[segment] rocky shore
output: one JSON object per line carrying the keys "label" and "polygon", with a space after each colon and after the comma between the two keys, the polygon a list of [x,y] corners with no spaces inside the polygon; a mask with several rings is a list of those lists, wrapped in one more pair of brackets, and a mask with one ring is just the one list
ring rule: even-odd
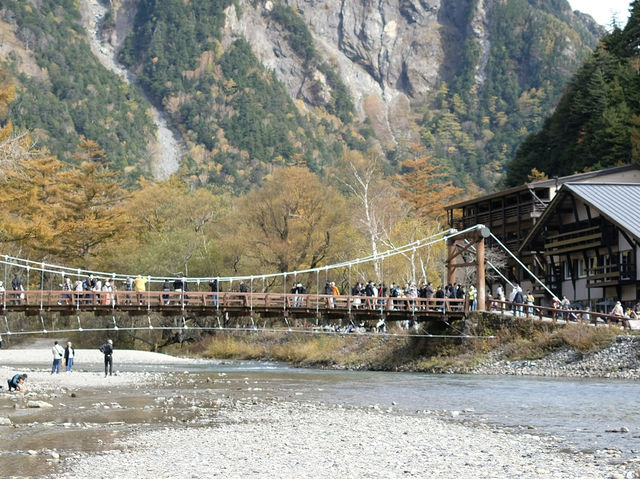
{"label": "rocky shore", "polygon": [[245,400],[221,407],[214,426],[198,428],[164,428],[135,434],[120,443],[117,449],[98,455],[69,461],[61,477],[128,478],[151,477],[220,477],[333,478],[338,477],[371,478],[429,477],[438,478],[511,478],[515,477],[574,478],[625,478],[638,477],[628,464],[611,465],[606,451],[597,451],[593,454],[571,454],[559,451],[554,439],[523,434],[513,435],[501,428],[483,425],[470,426],[444,421],[428,414],[407,415],[390,410],[368,409],[290,402]]}
{"label": "rocky shore", "polygon": [[490,353],[486,361],[475,367],[468,369],[451,370],[447,372],[462,372],[472,374],[503,375],[522,375],[556,377],[574,377],[591,378],[598,377],[616,379],[636,380],[640,379],[640,336],[618,336],[612,345],[600,351],[583,354],[577,351],[566,348],[556,351],[546,357],[536,360],[527,360],[511,361],[499,359],[500,351],[496,350]]}

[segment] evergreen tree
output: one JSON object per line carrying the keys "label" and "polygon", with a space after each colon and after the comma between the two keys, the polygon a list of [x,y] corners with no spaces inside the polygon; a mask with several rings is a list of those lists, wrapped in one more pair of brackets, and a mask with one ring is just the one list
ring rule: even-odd
{"label": "evergreen tree", "polygon": [[505,186],[514,186],[525,182],[530,171],[535,168],[549,176],[562,176],[582,171],[611,167],[636,161],[634,139],[637,127],[633,115],[640,110],[640,84],[638,55],[640,23],[640,1],[632,2],[630,20],[624,29],[616,28],[604,38],[601,44],[574,76],[553,115],[547,119],[542,129],[525,140],[510,163],[505,178]]}

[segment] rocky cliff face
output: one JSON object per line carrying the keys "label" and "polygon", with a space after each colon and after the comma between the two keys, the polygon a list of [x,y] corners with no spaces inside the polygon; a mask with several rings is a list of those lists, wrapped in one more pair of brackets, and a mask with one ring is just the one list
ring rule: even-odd
{"label": "rocky cliff face", "polygon": [[[286,4],[298,12],[310,28],[316,47],[338,72],[352,94],[360,118],[368,117],[381,140],[394,141],[399,136],[407,134],[407,118],[411,103],[433,92],[440,79],[447,81],[459,73],[462,60],[464,42],[469,39],[477,44],[478,53],[474,77],[478,88],[482,88],[492,43],[489,25],[492,11],[503,0],[460,0],[456,1],[422,0],[284,0]],[[232,5],[227,12],[227,39],[240,34],[247,39],[266,67],[273,70],[294,98],[303,98],[308,105],[318,105],[322,102],[306,88],[311,74],[284,39],[282,28],[270,19],[269,13],[274,7],[273,0],[259,1],[241,0],[241,15]],[[582,41],[578,36],[566,37],[566,64],[574,63]],[[598,28],[590,18],[580,14],[573,14],[567,2],[563,15],[597,32]],[[311,80],[323,79],[312,73]]]}
{"label": "rocky cliff face", "polygon": [[[440,9],[440,0],[386,0],[380,1],[290,0],[285,3],[297,10],[309,26],[317,48],[325,59],[337,70],[352,94],[360,118],[369,117],[379,137],[384,141],[395,141],[397,135],[406,134],[406,116],[409,111],[409,100],[432,90],[438,78],[445,54],[440,31],[444,26],[437,20]],[[239,17],[234,7],[229,7],[227,21],[229,36],[242,35],[247,38],[267,68],[274,70],[294,98],[303,98],[308,105],[317,105],[318,101],[305,86],[309,81],[309,72],[284,40],[281,29],[269,19],[269,12],[273,6],[272,1],[265,1],[252,8],[247,1],[241,5],[243,14]]]}

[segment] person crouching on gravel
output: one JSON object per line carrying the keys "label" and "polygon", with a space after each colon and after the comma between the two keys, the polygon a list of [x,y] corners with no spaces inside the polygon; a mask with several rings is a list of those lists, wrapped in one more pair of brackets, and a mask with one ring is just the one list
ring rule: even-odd
{"label": "person crouching on gravel", "polygon": [[26,386],[24,383],[27,378],[27,373],[17,374],[12,377],[12,378],[8,380],[9,392],[13,390],[19,391],[23,392],[26,391]]}

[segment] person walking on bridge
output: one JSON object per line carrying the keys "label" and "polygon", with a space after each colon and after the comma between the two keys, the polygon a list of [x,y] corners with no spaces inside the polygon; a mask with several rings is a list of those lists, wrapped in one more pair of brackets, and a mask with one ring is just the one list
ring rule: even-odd
{"label": "person walking on bridge", "polygon": [[15,275],[11,283],[12,287],[12,288],[14,291],[23,290],[23,288],[21,280],[19,277],[20,276]]}
{"label": "person walking on bridge", "polygon": [[109,338],[106,343],[99,347],[100,351],[104,354],[105,376],[112,375],[113,359],[112,360],[113,350],[113,341]]}
{"label": "person walking on bridge", "polygon": [[139,304],[142,304],[143,298],[143,293],[146,291],[147,279],[142,277],[143,276],[139,275],[133,280],[133,286],[136,293]]}
{"label": "person walking on bridge", "polygon": [[20,291],[20,293],[18,293],[14,294],[15,301],[12,303],[16,304],[20,304],[22,299],[24,299],[24,288],[22,284],[21,280],[18,275],[17,276],[16,274],[11,283],[13,292],[14,291]]}

